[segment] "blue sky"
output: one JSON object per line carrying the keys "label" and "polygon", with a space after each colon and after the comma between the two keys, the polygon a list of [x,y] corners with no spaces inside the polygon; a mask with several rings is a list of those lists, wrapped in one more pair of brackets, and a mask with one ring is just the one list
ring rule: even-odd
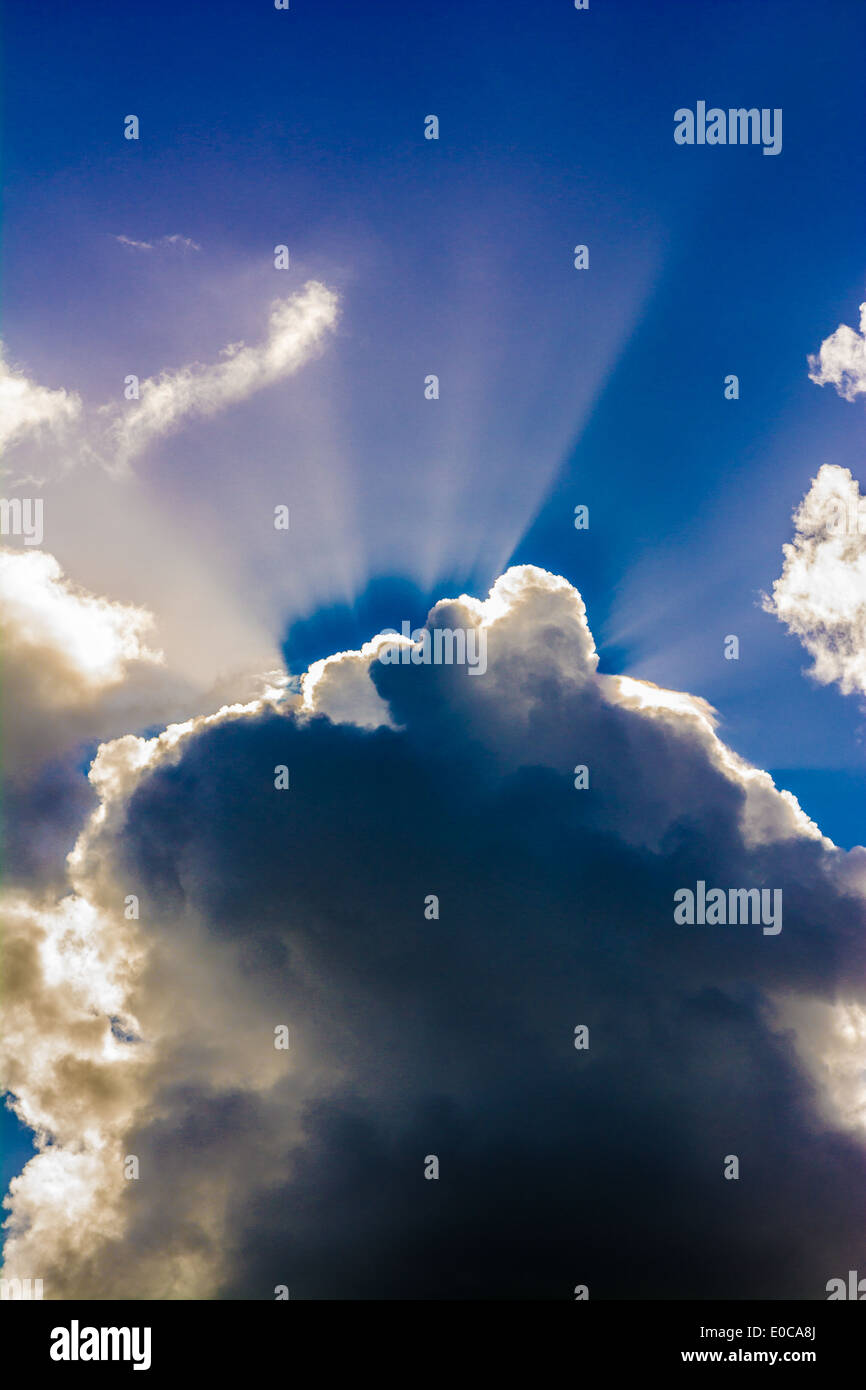
{"label": "blue sky", "polygon": [[[428,9],[382,6],[372,42],[369,15],[359,6],[152,6],[146,18],[105,4],[80,13],[8,6],[4,19],[6,83],[3,334],[11,353],[44,380],[103,398],[116,390],[118,354],[150,371],[227,340],[242,277],[248,334],[273,283],[269,246],[290,243],[297,281],[318,274],[343,295],[342,334],[321,370],[337,415],[338,478],[360,561],[340,596],[312,591],[284,626],[309,637],[322,606],[345,614],[371,584],[391,577],[417,586],[415,617],[449,584],[480,592],[510,557],[558,569],[580,587],[607,665],[701,693],[718,704],[733,745],[764,766],[809,772],[803,795],[844,843],[858,840],[862,806],[858,782],[834,776],[862,759],[856,703],[801,680],[802,652],[756,604],[777,574],[791,513],[821,461],[859,467],[860,413],[807,380],[804,359],[839,322],[850,321],[862,289],[862,162],[856,34],[865,21],[854,4],[597,4],[580,14],[564,3],[440,5]],[[673,108],[699,99],[784,108],[783,154],[768,159],[752,148],[680,148],[672,142]],[[144,240],[175,232],[196,240],[203,250],[143,265],[111,239],[117,233]],[[164,489],[183,508],[205,469],[206,438],[191,457],[186,439],[166,465]],[[272,459],[284,449],[277,404],[254,402],[236,428],[265,413],[255,447]],[[315,444],[298,465],[326,476],[335,464]],[[140,143],[121,140],[121,117],[134,110],[143,122]],[[441,401],[424,402],[419,384],[429,370],[441,375]],[[721,638],[741,635],[740,664],[721,660]],[[741,400],[725,402],[721,383],[730,370],[740,376]],[[442,121],[438,144],[419,138],[429,111]],[[574,533],[573,506],[591,506],[591,531]],[[571,247],[590,245],[590,271],[573,270]],[[236,446],[231,424],[216,427],[227,450]]]}
{"label": "blue sky", "polygon": [[[806,359],[840,323],[853,323],[864,291],[862,59],[866,12],[858,3],[593,0],[585,13],[560,0],[356,4],[295,0],[286,14],[263,2],[154,4],[4,5],[2,17],[3,109],[2,335],[7,355],[39,381],[98,402],[117,397],[124,374],[213,359],[225,343],[259,338],[269,300],[316,277],[340,294],[339,330],[293,394],[274,389],[167,441],[148,462],[147,484],[128,483],[131,529],[143,498],[206,555],[201,582],[220,572],[293,670],[406,619],[419,624],[435,599],[462,589],[482,597],[508,562],[531,563],[565,575],[582,593],[604,668],[703,696],[718,708],[724,739],[796,794],[825,832],[846,848],[865,840],[863,716],[858,698],[808,680],[804,650],[759,603],[779,574],[793,512],[823,462],[862,472],[863,408],[808,380]],[[696,103],[783,108],[784,149],[681,147],[673,143],[673,111]],[[123,571],[127,537],[86,513],[57,539],[56,553],[74,578],[133,602],[147,601],[147,577]],[[305,548],[303,574],[249,527],[251,496],[290,501]],[[116,237],[152,243],[177,235],[197,244],[138,253]],[[14,1167],[30,1146],[9,1124],[5,1165]],[[291,271],[273,270],[276,243],[291,247]],[[440,375],[441,399],[424,401],[425,374]],[[140,116],[141,140],[122,139],[126,114]],[[726,634],[740,636],[740,661],[722,659]],[[575,504],[590,506],[590,530],[573,529]],[[590,269],[574,270],[574,244],[590,246]],[[426,114],[440,116],[440,140],[423,140]],[[740,400],[723,399],[725,374],[739,375]]]}

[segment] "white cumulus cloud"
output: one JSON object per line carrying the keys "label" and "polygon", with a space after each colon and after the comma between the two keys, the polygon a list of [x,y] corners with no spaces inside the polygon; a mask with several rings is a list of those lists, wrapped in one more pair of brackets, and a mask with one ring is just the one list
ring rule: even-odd
{"label": "white cumulus cloud", "polygon": [[858,396],[866,393],[866,302],[860,305],[860,333],[843,323],[822,343],[817,354],[809,356],[809,376],[812,381],[820,385],[831,384],[844,399],[852,401]]}
{"label": "white cumulus cloud", "polygon": [[862,510],[859,485],[846,468],[823,464],[794,516],[795,532],[793,540],[783,546],[784,562],[781,576],[773,584],[772,596],[764,596],[764,609],[776,616],[799,640],[814,661],[809,673],[822,684],[838,683],[843,693],[866,693],[866,505]]}
{"label": "white cumulus cloud", "polygon": [[40,385],[5,361],[0,346],[0,454],[30,436],[46,436],[53,440],[81,418],[82,404],[79,395],[62,389],[51,389]]}
{"label": "white cumulus cloud", "polygon": [[134,666],[159,666],[162,654],[148,645],[154,620],[146,610],[89,593],[68,581],[55,557],[46,551],[0,549],[0,635],[3,651],[3,682],[4,768],[9,773],[44,760],[78,738],[95,735],[105,714],[99,703],[126,680]]}

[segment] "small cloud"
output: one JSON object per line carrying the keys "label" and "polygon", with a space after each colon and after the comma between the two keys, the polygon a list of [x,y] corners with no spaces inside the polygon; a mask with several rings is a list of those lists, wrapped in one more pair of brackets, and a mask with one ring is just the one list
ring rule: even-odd
{"label": "small cloud", "polygon": [[814,660],[808,673],[821,684],[837,683],[844,694],[866,694],[866,533],[861,529],[863,508],[859,485],[847,468],[823,464],[794,516],[795,534],[791,542],[782,546],[785,558],[781,576],[774,582],[772,596],[764,596],[763,607],[785,625]]}
{"label": "small cloud", "polygon": [[150,251],[161,246],[169,246],[189,250],[199,251],[203,248],[192,239],[178,234],[173,234],[160,237],[154,242],[136,240],[121,234],[113,236],[117,242],[132,249]]}
{"label": "small cloud", "polygon": [[176,234],[160,238],[160,244],[179,246],[186,250],[200,251],[202,246],[190,238]]}
{"label": "small cloud", "polygon": [[133,249],[142,250],[153,250],[153,244],[148,242],[135,240],[122,235],[118,235],[113,238],[121,244]]}
{"label": "small cloud", "polygon": [[809,356],[809,378],[818,385],[833,384],[840,396],[851,402],[859,395],[866,394],[866,302],[860,306],[860,334],[843,323],[822,343],[818,354]]}

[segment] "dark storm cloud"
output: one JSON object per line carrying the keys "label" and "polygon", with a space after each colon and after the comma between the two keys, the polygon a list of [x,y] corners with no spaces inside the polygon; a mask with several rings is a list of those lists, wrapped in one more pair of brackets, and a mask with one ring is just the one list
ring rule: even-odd
{"label": "dark storm cloud", "polygon": [[39,892],[61,892],[65,886],[65,857],[72,847],[84,820],[96,804],[95,796],[80,767],[69,758],[60,758],[36,768],[29,779],[9,777],[4,780],[2,806],[2,863],[5,886],[17,888],[35,886]]}
{"label": "dark storm cloud", "polygon": [[[465,668],[373,665],[372,675],[399,728],[369,730],[266,713],[207,726],[133,792],[119,849],[118,880],[139,893],[152,940],[155,981],[185,940],[230,951],[239,987],[260,1011],[263,1062],[278,1022],[290,1025],[295,1070],[252,1097],[229,1085],[164,1081],[150,1120],[128,1142],[154,1177],[131,1192],[129,1242],[170,1240],[189,1213],[196,1173],[226,1189],[222,1297],[269,1298],[280,1283],[296,1298],[568,1298],[578,1282],[594,1297],[821,1298],[833,1273],[856,1266],[866,1211],[863,1144],[817,1121],[814,1092],[789,1039],[773,1027],[768,999],[779,990],[863,994],[862,899],[838,888],[838,855],[815,837],[744,837],[745,783],[721,770],[690,722],[675,713],[653,720],[611,699],[563,628],[540,622],[525,642],[490,639],[491,677],[472,679]],[[677,927],[672,893],[701,879],[710,886],[782,888],[785,926],[777,938],[755,925]],[[571,767],[590,765],[591,790],[574,790]],[[289,766],[291,790],[274,790],[274,767]],[[425,895],[439,895],[440,920],[424,920]],[[590,1050],[574,1050],[575,1025],[589,1025]],[[722,1177],[727,1154],[740,1157],[739,1181]],[[439,1156],[439,1181],[422,1176],[427,1154]],[[321,1071],[313,1083],[304,1076],[310,1058]]]}

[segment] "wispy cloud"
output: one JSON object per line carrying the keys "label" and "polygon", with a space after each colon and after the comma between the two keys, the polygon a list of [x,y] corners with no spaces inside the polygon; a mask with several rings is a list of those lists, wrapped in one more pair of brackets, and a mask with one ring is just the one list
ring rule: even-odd
{"label": "wispy cloud", "polygon": [[155,439],[174,431],[185,419],[212,415],[297,371],[321,346],[327,332],[336,325],[338,296],[322,284],[311,280],[297,295],[273,303],[265,339],[259,345],[231,344],[223,349],[220,361],[205,365],[197,364],[166,371],[141,383],[139,402],[124,409],[116,405],[103,407],[101,413],[111,418],[110,431],[115,465],[123,469]]}
{"label": "wispy cloud", "polygon": [[190,238],[176,234],[172,235],[161,238],[159,244],[166,245],[179,246],[185,249],[189,249],[197,251],[201,250],[201,245]]}
{"label": "wispy cloud", "polygon": [[162,236],[153,242],[134,239],[121,234],[113,236],[117,242],[131,249],[138,250],[151,251],[162,246],[171,246],[188,250],[201,251],[201,245],[190,238],[177,234]]}
{"label": "wispy cloud", "polygon": [[190,418],[211,416],[290,376],[319,352],[338,317],[338,295],[320,282],[310,281],[298,293],[272,303],[265,337],[259,344],[231,343],[222,349],[218,360],[205,364],[195,363],[167,370],[140,383],[138,400],[110,402],[87,414],[77,393],[43,387],[4,362],[0,344],[0,453],[30,436],[48,434],[53,445],[62,431],[66,437],[65,460],[98,459],[112,472],[125,473],[131,461],[157,439],[172,432]]}

